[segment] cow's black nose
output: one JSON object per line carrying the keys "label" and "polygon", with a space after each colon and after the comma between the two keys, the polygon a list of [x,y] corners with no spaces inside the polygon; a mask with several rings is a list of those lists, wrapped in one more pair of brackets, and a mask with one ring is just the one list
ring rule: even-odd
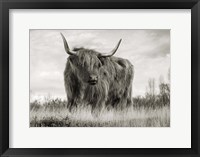
{"label": "cow's black nose", "polygon": [[95,85],[98,81],[98,76],[94,75],[90,75],[89,78],[88,84],[89,83],[91,85]]}

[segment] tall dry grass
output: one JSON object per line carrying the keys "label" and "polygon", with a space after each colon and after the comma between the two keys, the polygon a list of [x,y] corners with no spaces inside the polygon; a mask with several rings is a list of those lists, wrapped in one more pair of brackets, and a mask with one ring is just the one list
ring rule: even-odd
{"label": "tall dry grass", "polygon": [[97,116],[91,113],[91,107],[84,105],[80,105],[75,109],[70,112],[65,106],[66,102],[58,99],[53,100],[48,100],[42,103],[37,101],[31,103],[30,108],[30,127],[170,127],[170,109],[169,105],[165,105],[157,107],[148,106],[150,107],[142,106],[138,107],[137,105],[127,108],[123,110],[112,109],[108,110],[104,108]]}

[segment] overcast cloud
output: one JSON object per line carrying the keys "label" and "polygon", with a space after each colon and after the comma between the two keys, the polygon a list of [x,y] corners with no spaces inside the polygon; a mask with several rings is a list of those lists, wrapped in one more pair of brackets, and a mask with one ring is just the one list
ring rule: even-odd
{"label": "overcast cloud", "polygon": [[30,81],[31,99],[41,99],[48,96],[66,99],[66,93],[65,95],[63,73],[68,56],[65,52],[62,39],[59,32],[63,33],[67,40],[70,48],[77,47],[82,47],[94,49],[100,52],[108,52],[112,50],[119,40],[122,37],[122,42],[115,56],[129,59],[135,68],[135,74],[133,82],[133,96],[144,95],[149,78],[155,78],[157,86],[158,86],[160,76],[162,75],[167,83],[167,74],[170,67],[170,30],[30,30]]}

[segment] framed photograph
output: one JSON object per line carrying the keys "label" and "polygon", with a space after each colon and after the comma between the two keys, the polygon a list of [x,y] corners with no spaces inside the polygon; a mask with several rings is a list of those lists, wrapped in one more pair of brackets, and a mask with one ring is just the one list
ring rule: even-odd
{"label": "framed photograph", "polygon": [[198,99],[199,54],[199,28],[200,4],[199,0],[161,1],[138,1],[134,0],[126,1],[115,0],[83,1],[27,0],[1,0],[0,5],[1,14],[0,19],[1,32],[0,41],[1,60],[0,65],[1,88],[0,105],[0,140],[1,138],[0,149],[1,156],[87,156],[152,156],[156,155],[163,156],[200,156],[199,125],[200,120],[199,116],[200,110]]}

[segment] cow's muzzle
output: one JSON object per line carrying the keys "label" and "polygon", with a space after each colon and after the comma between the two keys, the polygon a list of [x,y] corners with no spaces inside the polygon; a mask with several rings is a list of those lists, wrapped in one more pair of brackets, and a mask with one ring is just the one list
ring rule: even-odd
{"label": "cow's muzzle", "polygon": [[98,80],[98,77],[94,75],[90,75],[89,77],[89,81],[87,82],[91,85],[93,85],[97,84]]}

